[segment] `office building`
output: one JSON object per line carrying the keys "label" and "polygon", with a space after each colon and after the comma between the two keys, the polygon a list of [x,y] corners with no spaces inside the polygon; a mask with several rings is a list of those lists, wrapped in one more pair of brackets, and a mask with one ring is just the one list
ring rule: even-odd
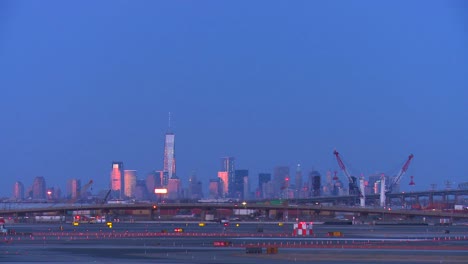
{"label": "office building", "polygon": [[219,195],[221,196],[219,197],[228,197],[228,192],[229,188],[228,186],[229,182],[228,177],[228,172],[224,171],[220,171],[219,173],[218,171],[218,178],[220,181],[221,191]]}
{"label": "office building", "polygon": [[173,177],[171,179],[170,177],[167,187],[167,196],[169,200],[176,200],[180,198],[181,190],[181,183],[179,178]]}
{"label": "office building", "polygon": [[36,177],[33,182],[32,191],[32,198],[35,199],[46,199],[46,183],[44,177]]}
{"label": "office building", "polygon": [[75,200],[78,199],[81,191],[81,181],[78,179],[69,179],[67,182],[67,198]]}
{"label": "office building", "polygon": [[[222,182],[220,178],[215,178],[217,179],[210,179],[209,184],[209,198],[212,199],[218,199],[223,197],[223,186]],[[227,176],[227,173],[226,174]]]}
{"label": "office building", "polygon": [[154,192],[155,189],[164,186],[167,186],[167,183],[163,185],[163,171],[155,171],[148,174],[146,180],[146,186],[149,200],[156,200],[156,196]]}
{"label": "office building", "polygon": [[314,170],[309,173],[308,182],[308,188],[309,192],[308,196],[311,197],[319,196],[320,195],[321,181],[321,176],[319,172]]}
{"label": "office building", "polygon": [[224,195],[231,198],[235,196],[234,193],[233,189],[235,184],[235,179],[234,175],[235,169],[235,163],[234,165],[235,158],[233,157],[225,157],[221,158],[221,172],[227,172],[227,189]]}
{"label": "office building", "polygon": [[303,183],[302,176],[302,172],[301,165],[299,164],[297,164],[295,176],[295,191],[296,189],[295,197],[297,198],[301,197],[301,192]]}
{"label": "office building", "polygon": [[24,186],[22,182],[18,181],[16,182],[15,182],[13,190],[13,199],[17,201],[21,201],[24,200]]}
{"label": "office building", "polygon": [[123,162],[114,161],[112,164],[111,179],[111,190],[112,196],[110,197],[117,199],[123,199],[124,193],[123,195],[124,187],[124,178],[123,180],[124,174],[124,169]]}
{"label": "office building", "polygon": [[271,174],[269,173],[259,173],[258,178],[259,176],[258,187],[259,194],[258,196],[262,198],[265,198],[264,194],[264,184],[265,184],[271,181]]}
{"label": "office building", "polygon": [[168,180],[176,177],[176,168],[175,147],[175,134],[170,132],[169,132],[165,134],[164,155],[164,169],[163,169],[167,176],[163,179],[163,184],[164,186],[168,184]]}
{"label": "office building", "polygon": [[137,182],[136,170],[124,170],[124,193],[125,197],[130,198],[134,198],[135,194],[136,180]]}
{"label": "office building", "polygon": [[[149,196],[148,193],[147,189],[146,182],[145,180],[137,180],[135,190],[134,196],[137,201],[140,201],[147,200]],[[153,194],[154,196],[154,192],[153,190]]]}
{"label": "office building", "polygon": [[202,191],[202,184],[201,182],[197,180],[197,178],[195,174],[191,174],[193,175],[189,178],[189,183],[187,196],[189,196],[186,198],[197,200],[203,198]]}
{"label": "office building", "polygon": [[232,189],[231,198],[240,199],[244,200],[245,195],[249,195],[245,193],[245,182],[248,181],[243,178],[248,178],[248,170],[235,170],[234,175],[234,184]]}
{"label": "office building", "polygon": [[285,193],[287,195],[288,190],[289,186],[289,179],[290,171],[288,166],[278,166],[274,168],[273,179],[273,184],[274,188],[275,198],[286,198]]}

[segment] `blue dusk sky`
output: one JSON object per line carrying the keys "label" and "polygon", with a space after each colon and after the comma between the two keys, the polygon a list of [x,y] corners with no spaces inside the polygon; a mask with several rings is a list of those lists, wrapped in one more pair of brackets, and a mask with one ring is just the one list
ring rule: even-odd
{"label": "blue dusk sky", "polygon": [[67,178],[94,179],[93,192],[108,188],[112,160],[123,161],[126,169],[135,169],[139,178],[145,178],[149,171],[162,168],[164,137],[168,124],[168,112],[172,112],[172,129],[176,135],[177,174],[187,187],[187,180],[193,170],[206,187],[208,179],[216,177],[222,156],[235,156],[237,169],[249,169],[252,180],[251,189],[257,186],[258,172],[272,172],[275,166],[301,164],[304,172],[339,170],[332,152],[336,148],[342,155],[351,172],[356,175],[383,172],[395,175],[410,153],[414,153],[414,159],[402,181],[402,190],[409,190],[409,176],[414,174],[415,190],[429,189],[433,183],[442,189],[449,180],[454,187],[468,178],[468,5],[463,1],[0,1],[0,159],[2,171],[0,196],[11,196],[14,182],[20,180],[28,188],[36,176],[44,176],[48,186],[64,188]]}

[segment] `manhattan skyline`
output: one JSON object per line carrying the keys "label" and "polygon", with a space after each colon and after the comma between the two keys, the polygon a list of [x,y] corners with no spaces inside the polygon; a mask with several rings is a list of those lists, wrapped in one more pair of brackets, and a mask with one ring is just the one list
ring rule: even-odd
{"label": "manhattan skyline", "polygon": [[[276,166],[289,166],[292,173],[300,163],[304,174],[316,169],[324,176],[327,170],[340,170],[333,155],[334,148],[340,151],[352,175],[381,173],[396,174],[410,153],[416,155],[402,181],[402,190],[408,189],[409,176],[413,175],[417,190],[428,190],[433,182],[441,190],[446,180],[452,182],[452,188],[468,179],[465,151],[468,147],[468,76],[468,45],[466,5],[461,2],[391,2],[358,1],[336,3],[299,1],[292,3],[269,1],[238,3],[211,1],[203,2],[101,1],[97,2],[25,1],[1,1],[0,6],[0,114],[1,129],[0,154],[4,176],[0,196],[11,196],[14,183],[21,180],[27,189],[35,177],[43,176],[49,184],[56,181],[64,191],[67,179],[94,180],[94,190],[109,188],[109,163],[122,160],[126,169],[137,170],[137,178],[144,178],[150,171],[163,169],[164,140],[167,129],[167,113],[171,112],[171,130],[176,136],[177,175],[185,185],[193,170],[206,187],[211,179],[217,177],[220,157],[233,156],[236,160],[236,169],[249,169],[249,175],[256,180],[259,173],[271,173]],[[342,181],[347,180],[341,171],[338,175]]]}

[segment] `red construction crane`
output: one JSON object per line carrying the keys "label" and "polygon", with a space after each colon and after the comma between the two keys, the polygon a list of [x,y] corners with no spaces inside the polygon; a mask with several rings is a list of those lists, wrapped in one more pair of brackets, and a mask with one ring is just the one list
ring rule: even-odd
{"label": "red construction crane", "polygon": [[406,172],[408,168],[410,163],[414,156],[413,154],[410,154],[408,158],[399,172],[392,180],[390,185],[388,187],[388,192],[392,192],[393,188],[397,185],[400,184],[402,177]]}
{"label": "red construction crane", "polygon": [[352,195],[356,195],[356,194],[362,197],[362,194],[357,184],[357,178],[353,176],[352,177],[348,171],[347,171],[346,167],[339,154],[335,149],[333,153],[335,155],[339,166],[342,169],[346,176],[348,180],[349,184],[349,194]]}

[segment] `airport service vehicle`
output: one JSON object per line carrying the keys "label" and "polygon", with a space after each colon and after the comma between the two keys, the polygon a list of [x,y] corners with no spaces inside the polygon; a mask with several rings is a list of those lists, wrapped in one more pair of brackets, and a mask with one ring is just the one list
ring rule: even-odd
{"label": "airport service vehicle", "polygon": [[0,233],[5,234],[5,235],[8,234],[8,230],[7,227],[6,229],[2,223],[0,226]]}
{"label": "airport service vehicle", "polygon": [[0,233],[5,235],[8,234],[8,230],[9,229],[5,228],[4,223],[5,225],[5,220],[2,218],[0,218]]}

